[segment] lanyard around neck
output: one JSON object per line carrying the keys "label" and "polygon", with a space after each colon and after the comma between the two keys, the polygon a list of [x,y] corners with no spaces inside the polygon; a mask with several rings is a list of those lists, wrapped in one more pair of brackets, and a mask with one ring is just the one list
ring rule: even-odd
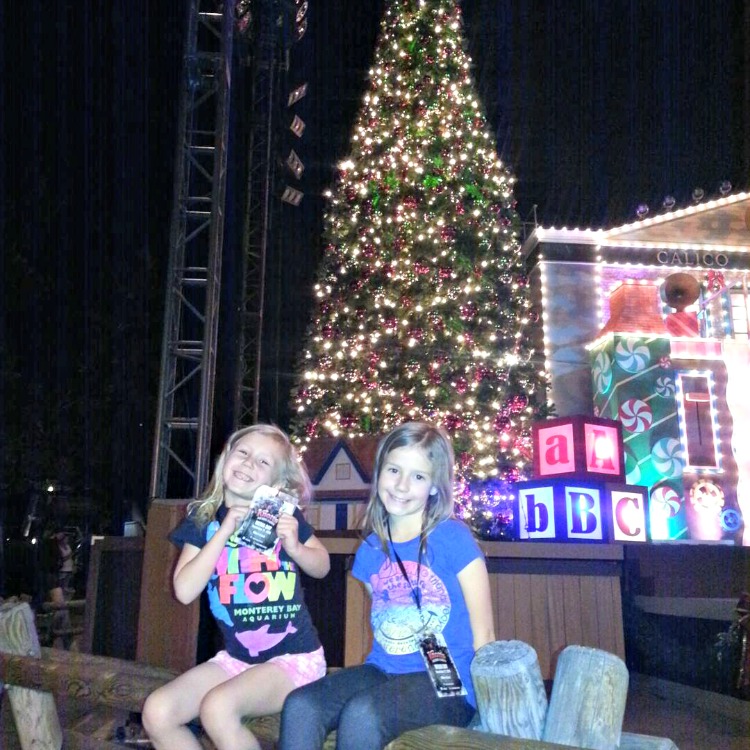
{"label": "lanyard around neck", "polygon": [[389,520],[386,523],[389,537],[395,558],[400,570],[410,589],[414,601],[421,617],[422,616],[421,607],[421,592],[419,586],[421,571],[421,564],[424,542],[424,529],[420,530],[419,543],[419,547],[417,561],[417,573],[416,586],[414,586],[409,578],[402,560],[396,550],[392,537]]}

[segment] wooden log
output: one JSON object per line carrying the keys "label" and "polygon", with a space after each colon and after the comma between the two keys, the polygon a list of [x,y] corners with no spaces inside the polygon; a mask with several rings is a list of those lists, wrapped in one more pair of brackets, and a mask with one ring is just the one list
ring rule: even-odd
{"label": "wooden log", "polygon": [[471,664],[471,675],[477,699],[480,731],[491,732],[512,737],[538,740],[542,738],[548,702],[536,651],[527,643],[517,640],[502,640],[487,644],[478,650]]}
{"label": "wooden log", "polygon": [[574,645],[566,647],[559,656],[543,736],[544,740],[591,750],[615,750],[619,746],[627,696],[629,677],[627,668],[621,658],[603,650]]}
{"label": "wooden log", "polygon": [[50,648],[42,648],[40,659],[16,654],[0,653],[0,680],[12,685],[20,685],[54,693],[61,701],[72,700],[87,705],[101,705],[129,711],[140,712],[146,697],[154,690],[174,678],[178,673],[166,669],[153,667],[141,663]]}
{"label": "wooden log", "polygon": [[408,731],[389,743],[383,750],[454,750],[458,747],[462,750],[570,750],[570,746],[530,739],[515,738],[466,729],[440,725],[433,725],[414,730]]}
{"label": "wooden log", "polygon": [[[1,681],[10,683],[6,686],[19,740],[22,750],[61,750],[63,737],[54,699],[51,694],[28,688],[14,685],[3,677]],[[27,658],[39,661],[41,650],[34,623],[34,616],[28,604],[24,603],[18,604],[13,603],[0,605],[0,651],[12,654],[24,654]]]}

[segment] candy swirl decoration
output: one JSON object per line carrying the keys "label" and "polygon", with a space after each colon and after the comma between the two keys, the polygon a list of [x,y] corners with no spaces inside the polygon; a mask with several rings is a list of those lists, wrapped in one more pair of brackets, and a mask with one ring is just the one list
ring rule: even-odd
{"label": "candy swirl decoration", "polygon": [[612,383],[613,378],[612,371],[612,364],[609,355],[605,352],[601,352],[596,356],[592,370],[592,375],[595,392],[602,394],[608,391]]}
{"label": "candy swirl decoration", "polygon": [[649,429],[653,422],[653,413],[649,405],[641,399],[631,398],[622,403],[619,409],[619,418],[625,429],[632,433],[641,433]]}
{"label": "candy swirl decoration", "polygon": [[683,474],[684,460],[684,453],[679,441],[674,438],[663,438],[654,444],[651,451],[651,458],[654,469],[664,478],[674,478],[679,477]]}
{"label": "candy swirl decoration", "polygon": [[615,352],[615,361],[623,370],[629,373],[637,373],[643,371],[650,362],[650,354],[647,346],[633,341],[620,341],[617,345]]}
{"label": "candy swirl decoration", "polygon": [[669,398],[675,395],[676,388],[674,379],[669,376],[664,376],[657,378],[655,385],[656,394],[664,398]]}
{"label": "candy swirl decoration", "polygon": [[625,465],[626,483],[632,485],[636,485],[640,482],[642,474],[638,460],[630,451],[627,451],[625,455]]}
{"label": "candy swirl decoration", "polygon": [[671,518],[675,517],[679,512],[682,504],[682,499],[674,489],[666,484],[655,488],[651,493],[650,499],[651,507],[651,512],[657,511],[666,517]]}

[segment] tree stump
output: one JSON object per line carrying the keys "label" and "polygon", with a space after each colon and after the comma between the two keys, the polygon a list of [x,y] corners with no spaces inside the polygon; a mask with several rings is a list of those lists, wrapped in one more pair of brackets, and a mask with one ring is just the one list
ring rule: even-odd
{"label": "tree stump", "polygon": [[491,642],[477,651],[471,665],[471,674],[476,694],[479,719],[478,730],[524,739],[541,740],[547,711],[547,698],[536,651],[529,644],[516,640]]}
{"label": "tree stump", "polygon": [[[23,750],[60,750],[62,746],[63,736],[54,699],[51,694],[31,689],[6,685],[18,737]],[[32,611],[27,603],[8,603],[0,606],[0,651],[17,655],[26,655],[40,658],[41,651]]]}
{"label": "tree stump", "polygon": [[543,740],[590,750],[616,750],[620,743],[622,725],[627,697],[629,677],[627,668],[620,658],[603,650],[575,645],[567,647],[562,651],[558,660],[543,736]]}

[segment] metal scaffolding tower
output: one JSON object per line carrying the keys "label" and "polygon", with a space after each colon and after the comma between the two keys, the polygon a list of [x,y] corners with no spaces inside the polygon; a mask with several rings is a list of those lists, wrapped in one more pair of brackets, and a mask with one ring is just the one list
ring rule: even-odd
{"label": "metal scaffolding tower", "polygon": [[223,243],[229,113],[235,4],[229,1],[220,5],[213,0],[188,0],[187,30],[177,140],[177,147],[160,381],[150,494],[151,499],[177,499],[197,496],[206,484],[209,466]]}
{"label": "metal scaffolding tower", "polygon": [[243,256],[239,358],[234,400],[235,405],[234,426],[250,424],[258,421],[264,321],[266,277],[266,261],[279,237],[278,232],[282,208],[277,189],[278,165],[278,139],[280,112],[287,108],[282,99],[288,84],[288,57],[291,44],[289,14],[297,15],[302,4],[306,13],[307,4],[296,0],[285,8],[283,0],[259,0],[255,5],[255,27],[254,54],[251,75],[250,129],[248,145],[245,223],[243,229]]}

